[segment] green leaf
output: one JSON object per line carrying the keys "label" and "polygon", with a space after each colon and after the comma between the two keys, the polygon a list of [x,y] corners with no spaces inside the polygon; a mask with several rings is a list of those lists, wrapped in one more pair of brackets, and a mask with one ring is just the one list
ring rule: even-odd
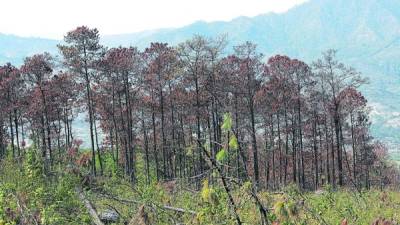
{"label": "green leaf", "polygon": [[223,123],[221,127],[224,131],[228,131],[231,130],[232,124],[232,118],[230,113],[225,113],[224,116]]}
{"label": "green leaf", "polygon": [[233,150],[237,150],[239,146],[238,147],[238,142],[236,136],[234,135],[233,134],[230,138],[229,143],[229,147],[233,149]]}
{"label": "green leaf", "polygon": [[225,149],[221,149],[217,154],[216,156],[216,160],[220,162],[224,161],[227,157],[227,151]]}

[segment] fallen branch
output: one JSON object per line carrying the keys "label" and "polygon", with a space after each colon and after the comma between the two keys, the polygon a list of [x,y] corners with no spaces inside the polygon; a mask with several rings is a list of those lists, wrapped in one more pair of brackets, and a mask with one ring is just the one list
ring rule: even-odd
{"label": "fallen branch", "polygon": [[112,209],[123,219],[121,220],[126,221],[126,218],[117,210],[118,209],[113,206],[109,204],[105,204],[110,208]]}
{"label": "fallen branch", "polygon": [[92,222],[96,225],[105,225],[101,221],[95,209],[89,200],[87,199],[82,190],[80,187],[76,187],[75,190],[79,198],[87,209],[92,219]]}
{"label": "fallen branch", "polygon": [[[96,193],[102,196],[113,200],[121,203],[130,204],[137,204],[150,206],[147,204],[139,201],[126,199],[121,199],[119,198],[106,193],[100,193],[98,192]],[[194,210],[189,210],[181,208],[179,208],[167,205],[160,205],[159,208],[172,211],[183,213],[189,213],[187,214],[197,215],[197,212],[193,211]]]}
{"label": "fallen branch", "polygon": [[164,208],[164,209],[178,212],[183,213],[189,213],[194,215],[198,214],[195,211],[183,209],[181,208],[176,208],[171,206],[165,205],[161,207]]}

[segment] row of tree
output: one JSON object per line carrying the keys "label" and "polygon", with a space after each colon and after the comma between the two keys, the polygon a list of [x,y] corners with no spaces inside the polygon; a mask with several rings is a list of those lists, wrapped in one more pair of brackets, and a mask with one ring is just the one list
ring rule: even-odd
{"label": "row of tree", "polygon": [[[8,63],[0,68],[0,157],[4,157],[8,146],[13,157],[20,157],[26,146],[25,140],[30,139],[35,147],[41,151],[47,167],[51,167],[55,160],[68,156],[76,144],[72,124],[78,112],[86,112],[89,125],[91,158],[90,167],[93,175],[102,175],[104,171],[104,157],[111,157],[116,165],[135,184],[137,176],[137,163],[139,155],[145,160],[144,173],[148,181],[155,179],[162,181],[180,178],[190,181],[198,181],[210,175],[215,168],[207,163],[210,159],[218,159],[226,175],[235,178],[239,181],[251,180],[259,187],[276,189],[293,182],[304,188],[315,189],[326,184],[363,186],[368,187],[379,178],[380,183],[395,181],[397,174],[395,169],[385,162],[387,156],[385,146],[373,140],[370,134],[367,101],[358,89],[365,81],[357,71],[337,61],[333,49],[323,53],[322,58],[309,65],[299,60],[279,55],[271,57],[264,63],[264,56],[258,52],[254,44],[247,42],[234,48],[230,55],[225,55],[226,41],[222,38],[208,39],[198,35],[174,47],[164,43],[153,43],[143,51],[133,47],[121,47],[108,49],[100,45],[100,38],[97,30],[83,26],[67,33],[64,44],[58,46],[63,60],[57,60],[46,52],[27,57],[19,69]],[[228,132],[221,128],[226,123],[232,123]]]}

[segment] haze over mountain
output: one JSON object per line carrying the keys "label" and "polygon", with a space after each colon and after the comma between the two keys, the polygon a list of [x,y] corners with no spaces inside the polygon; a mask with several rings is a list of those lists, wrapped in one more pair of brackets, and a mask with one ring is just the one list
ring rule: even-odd
{"label": "haze over mountain", "polygon": [[57,53],[56,45],[60,42],[56,40],[37,38],[26,38],[13,35],[2,34],[0,30],[0,64],[3,64],[7,62],[11,62],[12,64],[19,65],[23,63],[24,58],[33,54],[38,53],[45,51],[52,53]]}
{"label": "haze over mountain", "polygon": [[[322,51],[332,48],[339,50],[338,55],[340,60],[354,67],[370,78],[370,83],[362,88],[372,107],[373,131],[375,136],[382,139],[391,144],[392,149],[399,144],[400,120],[400,1],[396,0],[312,0],[281,14],[269,13],[250,18],[246,17],[240,17],[228,22],[216,22],[208,23],[200,21],[178,29],[163,29],[130,34],[104,36],[102,40],[106,46],[133,45],[144,48],[151,42],[157,41],[175,44],[190,38],[195,34],[207,36],[227,35],[231,46],[246,41],[251,41],[259,45],[259,50],[268,57],[275,54],[285,54],[291,57],[302,59],[309,63],[321,56]],[[23,57],[43,51],[57,52],[56,44],[60,41],[35,38],[21,38],[16,36],[0,34],[0,64],[9,61],[15,64],[21,64]]]}

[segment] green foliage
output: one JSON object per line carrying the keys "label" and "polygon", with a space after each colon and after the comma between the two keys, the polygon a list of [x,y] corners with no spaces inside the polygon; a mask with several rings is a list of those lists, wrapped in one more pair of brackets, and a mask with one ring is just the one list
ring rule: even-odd
{"label": "green foliage", "polygon": [[217,153],[216,158],[216,160],[220,162],[224,161],[227,157],[228,156],[228,152],[223,148]]}
{"label": "green foliage", "polygon": [[225,113],[223,118],[223,122],[222,127],[221,125],[222,130],[226,131],[230,131],[232,127],[232,118],[230,113]]}
{"label": "green foliage", "polygon": [[[161,225],[178,223],[200,225],[210,225],[235,224],[227,194],[216,179],[204,180],[199,191],[190,190],[181,187],[192,187],[182,179],[172,185],[176,191],[171,191],[164,182],[158,182],[154,179],[148,182],[145,173],[146,164],[142,153],[138,150],[136,165],[138,179],[134,187],[130,182],[119,175],[119,169],[112,159],[112,155],[104,154],[105,177],[97,177],[92,189],[87,189],[85,193],[99,213],[113,205],[121,215],[120,225],[136,216],[139,208],[143,206],[147,214],[150,224]],[[6,225],[19,224],[22,220],[36,215],[42,224],[90,224],[90,218],[85,209],[77,198],[74,188],[80,182],[80,178],[71,173],[66,173],[64,164],[54,168],[46,174],[44,173],[43,162],[40,152],[31,149],[26,152],[24,160],[20,162],[10,159],[5,160],[0,163],[0,225]],[[361,195],[351,190],[333,190],[331,186],[327,186],[319,193],[303,193],[296,185],[289,185],[282,194],[275,194],[259,191],[258,196],[267,208],[271,208],[268,217],[270,221],[285,225],[314,225],[321,224],[320,218],[324,218],[327,224],[339,224],[345,217],[350,224],[359,225],[370,224],[378,217],[400,221],[400,217],[398,213],[400,202],[400,193],[393,191],[365,191]],[[252,183],[248,181],[239,186],[231,186],[233,197],[238,207],[238,213],[245,224],[260,224],[260,214],[251,196]],[[196,211],[195,215],[188,213],[181,213],[165,210],[164,206],[170,206],[187,210]],[[97,194],[98,190],[116,198],[135,202],[125,203]],[[222,148],[216,159],[221,161],[226,160],[228,152]],[[151,175],[155,177],[154,165],[150,165]],[[6,212],[7,207],[16,217],[10,217]],[[22,213],[18,208],[22,205],[27,208]],[[231,138],[229,147],[233,148],[234,142]]]}
{"label": "green foliage", "polygon": [[288,216],[288,213],[286,208],[285,203],[284,201],[277,201],[274,206],[274,213],[277,215],[279,219],[286,220]]}
{"label": "green foliage", "polygon": [[[69,174],[65,174],[64,170],[58,170],[55,166],[52,171],[47,174],[44,173],[43,162],[39,152],[32,148],[27,150],[25,154],[25,159],[22,163],[11,159],[5,160],[0,163],[0,178],[1,182],[0,189],[0,224],[31,224],[32,221],[36,220],[41,224],[90,224],[90,219],[88,215],[78,199],[74,191],[74,187],[80,182],[77,177]],[[4,212],[6,208],[9,213]]]}
{"label": "green foliage", "polygon": [[24,162],[24,167],[26,171],[28,177],[32,179],[37,178],[44,174],[44,169],[43,167],[44,163],[42,159],[38,154],[38,152],[33,149],[27,149],[26,158]]}
{"label": "green foliage", "polygon": [[[400,221],[400,216],[397,212],[396,205],[399,205],[400,201],[400,197],[399,193],[382,192],[373,190],[371,191],[365,192],[360,196],[357,192],[344,190],[335,192],[329,191],[325,192],[321,195],[318,196],[314,195],[309,196],[310,207],[314,209],[329,223],[337,223],[345,218],[349,221],[349,224],[370,224],[375,218],[381,217],[389,219],[393,219],[396,221]],[[388,196],[385,199],[381,198],[382,195]]]}
{"label": "green foliage", "polygon": [[194,222],[196,224],[232,224],[234,220],[231,217],[230,210],[227,204],[227,197],[226,193],[222,188],[218,187],[211,187],[208,180],[204,180],[202,188],[200,193],[202,201],[197,210],[199,211],[196,218]]}
{"label": "green foliage", "polygon": [[203,182],[203,186],[201,192],[201,196],[203,201],[214,205],[218,204],[218,199],[216,195],[215,190],[209,186],[209,184],[208,180],[204,180]]}
{"label": "green foliage", "polygon": [[237,150],[239,146],[238,143],[237,139],[235,135],[232,135],[230,138],[229,143],[229,147],[233,149],[233,150]]}
{"label": "green foliage", "polygon": [[107,153],[103,153],[102,157],[104,169],[106,171],[110,173],[107,175],[111,175],[113,177],[118,176],[122,176],[123,172],[121,168],[117,166],[116,162],[114,160],[111,152],[105,152]]}

